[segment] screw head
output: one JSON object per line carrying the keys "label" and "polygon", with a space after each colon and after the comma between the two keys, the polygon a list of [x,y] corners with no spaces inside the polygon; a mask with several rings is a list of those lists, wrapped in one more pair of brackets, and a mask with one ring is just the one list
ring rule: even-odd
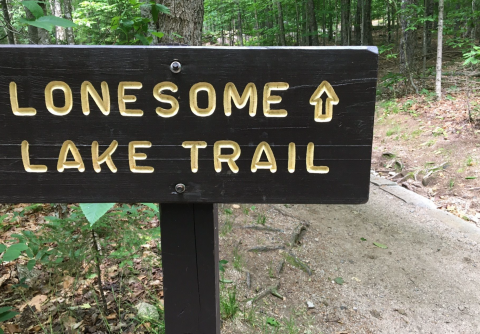
{"label": "screw head", "polygon": [[180,62],[176,61],[174,61],[170,66],[170,70],[174,73],[180,73],[181,71],[182,66]]}
{"label": "screw head", "polygon": [[175,186],[175,191],[179,194],[184,193],[186,190],[186,186],[184,184],[180,183]]}

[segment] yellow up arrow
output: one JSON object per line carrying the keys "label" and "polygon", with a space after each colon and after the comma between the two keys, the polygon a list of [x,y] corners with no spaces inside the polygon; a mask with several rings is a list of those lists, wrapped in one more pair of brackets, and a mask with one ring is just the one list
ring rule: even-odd
{"label": "yellow up arrow", "polygon": [[[323,81],[316,90],[313,94],[310,99],[310,104],[315,106],[315,113],[314,118],[316,122],[328,122],[332,120],[333,112],[333,105],[337,105],[339,103],[339,99],[330,83],[327,81]],[[323,102],[321,96],[326,92],[327,94],[326,105],[325,110],[325,114],[322,113]]]}

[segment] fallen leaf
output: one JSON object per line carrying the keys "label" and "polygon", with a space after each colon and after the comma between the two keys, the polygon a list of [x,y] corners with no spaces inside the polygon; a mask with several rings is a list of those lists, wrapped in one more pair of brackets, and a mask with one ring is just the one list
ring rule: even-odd
{"label": "fallen leaf", "polygon": [[113,320],[117,318],[117,315],[114,313],[111,314],[106,317],[107,320]]}
{"label": "fallen leaf", "polygon": [[63,282],[63,288],[66,290],[68,290],[73,284],[75,280],[75,278],[70,276],[66,276]]}
{"label": "fallen leaf", "polygon": [[35,306],[35,307],[40,313],[42,304],[44,304],[48,298],[46,295],[38,295],[34,297],[26,304],[32,307]]}
{"label": "fallen leaf", "polygon": [[377,242],[373,242],[374,245],[378,247],[383,249],[387,249],[388,247],[385,245]]}
{"label": "fallen leaf", "polygon": [[342,277],[338,277],[334,279],[335,283],[340,284],[338,285],[342,285],[344,282],[344,281]]}
{"label": "fallen leaf", "polygon": [[21,329],[18,325],[14,324],[5,324],[7,331],[11,334],[17,333],[21,333]]}

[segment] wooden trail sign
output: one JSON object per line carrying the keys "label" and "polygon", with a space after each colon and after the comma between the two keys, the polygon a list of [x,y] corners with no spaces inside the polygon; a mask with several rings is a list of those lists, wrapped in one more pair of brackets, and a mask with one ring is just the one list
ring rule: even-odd
{"label": "wooden trail sign", "polygon": [[377,74],[377,49],[373,47],[230,48],[166,47],[0,46],[0,202],[158,202],[162,203],[161,218],[164,277],[166,330],[168,334],[219,333],[220,324],[218,282],[218,222],[214,203],[365,203],[368,199]]}
{"label": "wooden trail sign", "polygon": [[[128,202],[137,201],[197,203],[246,202],[281,203],[362,203],[367,201],[377,72],[377,49],[366,47],[333,48],[234,48],[160,47],[116,47],[2,46],[0,50],[0,171],[0,202]],[[173,73],[170,67],[175,59],[181,64],[181,72]],[[185,184],[185,191],[180,195],[174,190],[178,183]]]}

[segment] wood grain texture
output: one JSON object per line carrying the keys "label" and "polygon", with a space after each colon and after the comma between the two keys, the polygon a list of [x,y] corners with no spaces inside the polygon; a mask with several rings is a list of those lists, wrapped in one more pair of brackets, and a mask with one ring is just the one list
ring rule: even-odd
{"label": "wood grain texture", "polygon": [[215,334],[220,334],[220,323],[218,251],[218,211],[215,204],[161,204],[162,262],[164,272],[165,313],[166,333]]}
{"label": "wood grain texture", "polygon": [[[121,47],[1,46],[0,54],[0,202],[129,202],[140,201],[193,203],[251,202],[276,203],[363,203],[368,200],[369,180],[377,74],[377,50],[365,47],[337,48],[222,48],[170,47]],[[225,116],[223,109],[223,92],[227,82],[233,82],[241,93],[250,81],[257,85],[259,100],[256,117],[248,116],[248,106],[240,110],[233,106],[231,117]],[[71,87],[73,94],[73,109],[67,116],[54,116],[45,108],[44,87],[51,81],[64,81]],[[333,120],[327,123],[314,122],[314,107],[308,101],[320,83],[325,80],[330,82],[341,102],[333,108]],[[197,117],[190,111],[189,90],[197,82],[209,82],[214,86],[217,98],[215,112],[210,117]],[[100,92],[100,83],[105,80],[109,86],[112,110],[109,116],[104,116],[90,98],[91,115],[85,116],[81,109],[80,88],[83,81],[90,81]],[[238,142],[243,152],[237,162],[240,169],[238,174],[231,173],[225,163],[221,174],[214,171],[213,144],[219,140],[232,140]],[[180,110],[173,118],[162,118],[156,114],[155,107],[164,106],[153,97],[153,87],[161,81],[171,81],[179,87],[179,92],[171,94],[179,100]],[[289,90],[273,94],[282,96],[282,102],[271,107],[289,111],[286,118],[269,118],[264,116],[262,106],[263,88],[266,82],[289,82]],[[127,90],[127,94],[136,95],[137,101],[127,106],[144,110],[143,117],[127,117],[120,115],[117,100],[117,89],[119,81],[140,81],[144,87],[140,90]],[[59,173],[56,168],[60,147],[65,140],[71,140],[77,145],[85,163],[86,171],[69,170]],[[90,148],[93,141],[100,142],[100,153],[113,141],[118,140],[119,147],[112,157],[119,171],[113,175],[104,163],[100,174],[92,168]],[[135,174],[130,171],[128,161],[128,142],[137,140],[152,141],[152,148],[137,150],[148,154],[148,159],[137,164],[156,168],[153,174]],[[251,160],[256,147],[262,141],[269,143],[277,161],[278,171],[260,170],[253,174],[250,169]],[[20,118],[12,113],[9,96],[10,81],[17,82],[20,107],[36,107],[37,116]],[[31,163],[48,165],[48,173],[27,173],[23,167],[20,147],[23,140],[29,141]],[[195,174],[190,171],[190,150],[182,147],[182,141],[207,141],[207,148],[199,150],[199,171]],[[306,171],[306,149],[309,142],[315,143],[315,165],[329,166],[329,174],[311,174]],[[287,171],[288,145],[291,141],[297,145],[296,171],[292,174]],[[174,75],[168,67],[175,58],[182,62],[182,72]],[[184,183],[188,190],[180,195],[173,190],[177,183]],[[206,106],[206,93],[199,93],[199,106]],[[62,95],[54,93],[54,102],[62,106]]]}

